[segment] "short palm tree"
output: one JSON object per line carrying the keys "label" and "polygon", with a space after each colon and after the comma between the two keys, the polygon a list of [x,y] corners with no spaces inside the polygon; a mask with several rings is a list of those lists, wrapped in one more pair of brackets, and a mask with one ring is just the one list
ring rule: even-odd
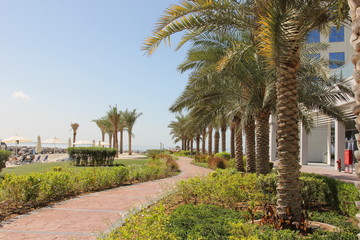
{"label": "short palm tree", "polygon": [[123,117],[126,124],[126,128],[128,132],[129,142],[128,146],[129,148],[129,155],[132,155],[132,141],[133,131],[133,127],[136,121],[142,114],[143,113],[137,113],[135,108],[133,111],[128,111],[127,108],[125,112],[123,112]]}
{"label": "short palm tree", "polygon": [[77,123],[71,123],[71,128],[73,132],[73,147],[75,147],[75,144],[74,144],[76,141],[77,130],[79,126],[79,124]]}
{"label": "short palm tree", "polygon": [[103,142],[105,141],[105,137],[107,126],[106,127],[107,119],[105,118],[98,118],[100,119],[96,119],[92,121],[95,122],[101,131],[102,136],[102,140]]}

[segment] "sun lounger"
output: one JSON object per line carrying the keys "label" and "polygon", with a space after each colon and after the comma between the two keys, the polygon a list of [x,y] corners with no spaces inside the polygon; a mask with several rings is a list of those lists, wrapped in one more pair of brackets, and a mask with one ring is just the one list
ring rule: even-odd
{"label": "sun lounger", "polygon": [[43,162],[47,162],[48,160],[48,156],[47,154],[43,160]]}
{"label": "sun lounger", "polygon": [[35,160],[34,158],[34,162],[40,162],[41,156],[39,155]]}

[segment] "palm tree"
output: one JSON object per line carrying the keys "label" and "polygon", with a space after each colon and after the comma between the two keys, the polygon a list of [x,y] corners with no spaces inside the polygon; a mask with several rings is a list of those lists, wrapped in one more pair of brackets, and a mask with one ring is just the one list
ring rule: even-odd
{"label": "palm tree", "polygon": [[128,111],[126,108],[126,110],[123,114],[124,120],[126,123],[126,127],[128,132],[129,142],[129,155],[132,155],[132,148],[131,150],[132,145],[130,144],[132,144],[131,139],[132,141],[133,132],[132,134],[133,127],[136,121],[142,114],[143,113],[136,113],[136,109],[132,110],[134,111]]}
{"label": "palm tree", "polygon": [[77,123],[71,123],[71,127],[73,132],[73,147],[75,147],[75,144],[74,144],[76,141],[77,130],[79,126],[79,124]]}
{"label": "palm tree", "polygon": [[106,131],[107,125],[106,127],[107,119],[105,118],[99,118],[101,119],[96,119],[92,121],[95,122],[100,129],[102,134],[102,139],[103,143],[105,141],[105,137]]}
{"label": "palm tree", "polygon": [[123,112],[120,111],[119,113],[120,113],[119,127],[120,137],[120,154],[124,153],[123,152],[123,134],[125,129],[126,131],[126,122],[123,115]]}
{"label": "palm tree", "polygon": [[[251,29],[252,36],[266,63],[268,69],[274,71],[276,78],[276,88],[277,96],[276,101],[278,133],[278,157],[279,161],[278,172],[279,173],[277,210],[281,217],[287,219],[288,217],[286,213],[289,208],[293,215],[293,220],[300,221],[301,215],[301,197],[299,176],[300,172],[299,157],[299,144],[298,121],[299,117],[298,104],[298,82],[297,75],[300,64],[300,50],[308,33],[313,29],[322,27],[334,18],[335,1],[303,0],[260,0],[252,2],[235,1],[231,0],[213,1],[195,0],[191,1],[184,1],[179,5],[173,5],[167,9],[154,31],[153,36],[146,40],[144,49],[150,54],[154,51],[163,40],[168,40],[170,36],[183,30],[189,31],[180,45],[202,32],[217,29]],[[351,1],[356,6],[355,1]]]}
{"label": "palm tree", "polygon": [[107,119],[109,123],[110,123],[112,127],[113,137],[113,147],[115,148],[116,152],[116,157],[118,157],[118,140],[117,135],[119,127],[119,124],[120,114],[116,104],[115,106],[109,106],[110,109],[108,110],[107,115]]}

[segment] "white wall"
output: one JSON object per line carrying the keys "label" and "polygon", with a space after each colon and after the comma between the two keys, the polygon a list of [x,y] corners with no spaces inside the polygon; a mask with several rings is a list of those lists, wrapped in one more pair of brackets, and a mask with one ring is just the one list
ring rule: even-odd
{"label": "white wall", "polygon": [[323,152],[327,152],[327,126],[320,126],[312,129],[308,139],[308,158],[309,162],[322,163],[323,161]]}

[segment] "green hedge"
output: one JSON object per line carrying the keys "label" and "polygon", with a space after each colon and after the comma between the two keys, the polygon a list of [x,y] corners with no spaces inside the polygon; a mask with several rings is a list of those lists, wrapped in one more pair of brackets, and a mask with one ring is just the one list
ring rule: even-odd
{"label": "green hedge", "polygon": [[6,165],[6,160],[7,162],[11,154],[11,152],[6,150],[0,150],[0,173],[3,167],[4,169]]}
{"label": "green hedge", "polygon": [[70,147],[69,146],[68,151],[70,158],[74,161],[74,165],[91,166],[106,166],[113,165],[114,159],[116,154],[116,150],[112,148],[92,147]]}
{"label": "green hedge", "polygon": [[[245,174],[239,173],[232,169],[222,170],[218,169],[207,177],[205,178],[196,177],[179,183],[179,192],[186,203],[189,203],[202,202],[202,203],[223,206],[236,209],[240,202],[244,204],[253,202],[261,204],[264,200],[276,203],[276,197],[277,177],[276,173],[272,173],[265,176],[253,174]],[[302,194],[304,201],[306,207],[326,205],[332,209],[338,211],[344,215],[353,216],[358,212],[354,202],[360,200],[360,194],[354,185],[337,180],[314,174],[302,173],[300,179],[302,183]]]}
{"label": "green hedge", "polygon": [[50,171],[43,173],[31,173],[19,175],[11,174],[6,174],[0,182],[0,221],[5,217],[15,212],[23,211],[23,209],[46,205],[53,201],[58,201],[70,196],[78,195],[85,192],[96,191],[121,186],[124,182],[129,183],[140,182],[168,177],[177,174],[172,167],[167,165],[165,160],[160,160],[155,163],[151,161],[145,165],[130,165],[126,167],[119,167],[69,168],[55,167]]}

